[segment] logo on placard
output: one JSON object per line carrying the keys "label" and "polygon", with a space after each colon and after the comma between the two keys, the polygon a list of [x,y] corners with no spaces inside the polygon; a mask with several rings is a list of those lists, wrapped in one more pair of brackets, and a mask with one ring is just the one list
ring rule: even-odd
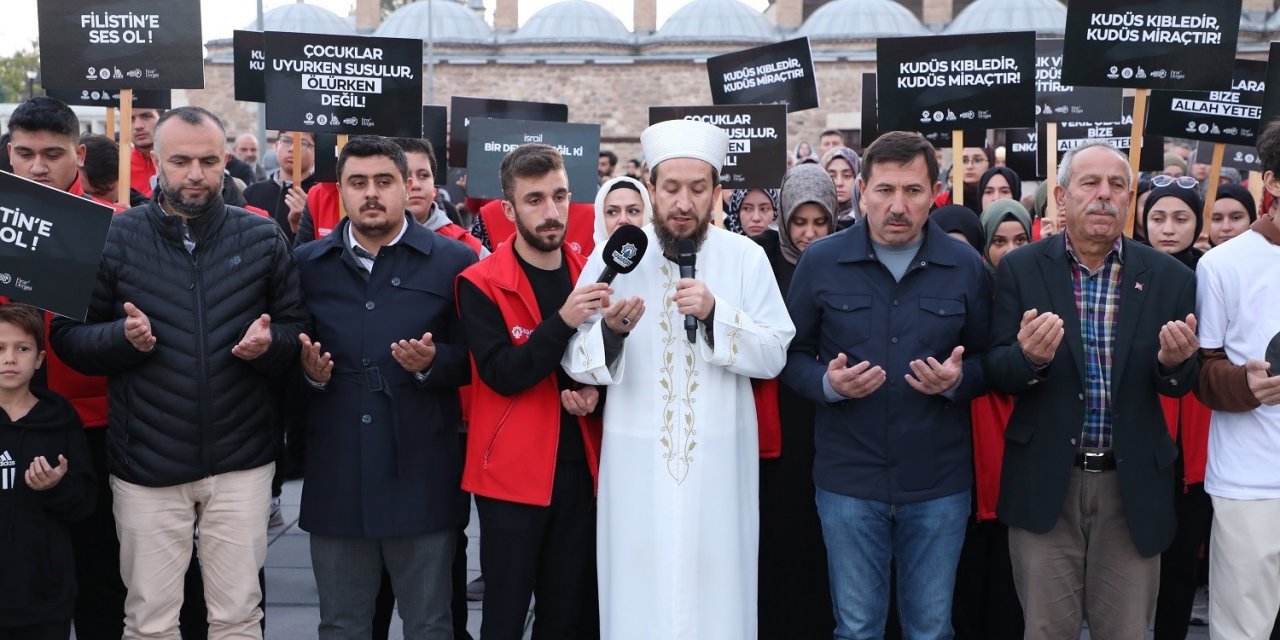
{"label": "logo on placard", "polygon": [[348,126],[355,126],[360,121],[357,117],[351,116],[341,121]]}
{"label": "logo on placard", "polygon": [[1135,73],[1135,78],[1140,79],[1144,79],[1148,77],[1146,73],[1140,65]]}
{"label": "logo on placard", "polygon": [[1189,133],[1194,133],[1196,129],[1196,121],[1189,121],[1185,130]]}
{"label": "logo on placard", "polygon": [[973,110],[962,112],[959,116],[960,119],[971,120],[976,117],[976,112]]}
{"label": "logo on placard", "polygon": [[1125,67],[1121,72],[1121,76],[1125,79],[1129,79],[1133,77],[1133,69],[1129,67]]}
{"label": "logo on placard", "polygon": [[89,99],[89,91],[87,90],[82,90],[81,99]]}
{"label": "logo on placard", "polygon": [[105,68],[101,68],[98,73],[100,79],[105,80],[110,79],[111,75],[110,69]]}
{"label": "logo on placard", "polygon": [[629,268],[631,267],[638,252],[636,245],[632,243],[625,243],[621,249],[613,252],[612,256],[615,262],[623,268]]}
{"label": "logo on placard", "polygon": [[1167,71],[1163,69],[1153,70],[1149,75],[1153,78],[1160,79],[1164,79],[1167,75]]}
{"label": "logo on placard", "polygon": [[319,125],[323,126],[328,124],[328,116],[324,114],[320,114],[316,119]]}
{"label": "logo on placard", "polygon": [[1116,66],[1111,66],[1107,75],[1108,78],[1113,79],[1119,79],[1119,68]]}
{"label": "logo on placard", "polygon": [[921,118],[921,122],[926,123],[931,121],[931,115],[929,111],[925,110],[926,111],[922,111]]}
{"label": "logo on placard", "polygon": [[1198,125],[1197,130],[1201,133],[1208,133],[1209,129],[1208,124],[1202,123]]}
{"label": "logo on placard", "polygon": [[6,285],[12,283],[12,276],[8,273],[0,273],[0,284],[4,284]]}
{"label": "logo on placard", "polygon": [[126,75],[131,78],[137,79],[142,77],[143,73],[141,69],[136,68],[127,72]]}
{"label": "logo on placard", "polygon": [[939,110],[933,112],[933,120],[936,122],[943,122],[945,117],[943,112]]}
{"label": "logo on placard", "polygon": [[1210,132],[1214,134],[1219,134],[1221,133],[1220,129],[1216,123],[1211,126]]}
{"label": "logo on placard", "polygon": [[315,119],[313,113],[307,112],[304,117],[304,122],[306,125],[310,125],[314,124]]}

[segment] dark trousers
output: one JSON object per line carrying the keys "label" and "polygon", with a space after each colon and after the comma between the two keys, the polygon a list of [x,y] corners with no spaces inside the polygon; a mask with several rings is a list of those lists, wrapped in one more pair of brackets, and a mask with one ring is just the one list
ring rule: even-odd
{"label": "dark trousers", "polygon": [[120,550],[112,508],[112,492],[107,479],[106,439],[108,428],[84,429],[94,472],[98,480],[96,509],[88,518],[71,525],[71,533],[75,554],[76,577],[78,588],[74,614],[75,631],[78,640],[119,640],[123,633],[124,604],[126,591],[120,575],[119,554]]}
{"label": "dark trousers", "polygon": [[956,640],[1017,640],[1023,637],[1024,627],[1022,612],[1013,580],[1012,567],[1009,554],[1008,527],[999,521],[978,522],[971,519],[962,549],[957,572],[952,613],[953,626]]}
{"label": "dark trousers", "polygon": [[61,621],[59,622],[44,623],[17,627],[6,627],[0,626],[0,640],[66,640],[70,637],[71,621]]}
{"label": "dark trousers", "polygon": [[[452,588],[451,607],[454,640],[473,640],[467,629],[468,610],[466,596],[467,557],[466,550],[468,542],[464,528],[457,530],[455,552],[452,562],[451,584]],[[393,611],[396,601],[389,573],[384,569],[382,573],[381,584],[375,603],[372,640],[388,640]]]}
{"label": "dark trousers", "polygon": [[1206,540],[1212,520],[1212,503],[1201,482],[1186,488],[1179,481],[1175,498],[1177,526],[1173,541],[1168,549],[1161,554],[1161,567],[1159,593],[1154,621],[1154,640],[1185,640],[1188,631],[1190,615],[1197,586],[1197,569],[1199,565],[1199,551]]}
{"label": "dark trousers", "polygon": [[550,507],[540,507],[477,496],[476,501],[481,529],[481,567],[485,580],[481,637],[485,640],[518,640],[522,637],[531,597],[536,598],[533,640],[573,640],[599,637],[595,550],[595,526],[596,516],[593,482],[585,461],[557,461]]}

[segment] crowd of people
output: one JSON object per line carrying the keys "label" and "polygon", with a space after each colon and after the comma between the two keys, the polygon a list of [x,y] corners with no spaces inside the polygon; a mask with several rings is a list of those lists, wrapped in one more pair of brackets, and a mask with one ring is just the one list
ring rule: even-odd
{"label": "crowd of people", "polygon": [[[73,111],[44,96],[19,105],[8,124],[4,170],[115,210],[86,319],[79,323],[9,300],[0,305],[0,443],[0,638],[141,638],[262,637],[267,539],[285,479],[304,479],[299,526],[308,532],[324,639],[385,638],[396,610],[407,638],[466,638],[466,528],[473,499],[481,533],[482,639],[522,638],[532,600],[534,639],[1077,638],[1085,622],[1095,639],[1184,639],[1193,617],[1207,618],[1213,638],[1267,638],[1280,612],[1280,552],[1270,535],[1280,517],[1280,375],[1280,234],[1272,206],[1280,190],[1280,123],[1258,138],[1266,197],[1260,203],[1228,173],[1205,224],[1204,180],[1173,147],[1162,172],[1135,177],[1124,154],[1099,141],[1067,151],[1054,184],[1026,185],[988,145],[962,149],[962,194],[951,194],[938,151],[918,133],[887,132],[858,154],[836,129],[795,147],[778,188],[721,189],[728,134],[696,120],[656,123],[640,135],[644,156],[627,162],[602,151],[594,203],[574,202],[562,157],[553,147],[528,143],[508,153],[499,169],[503,198],[450,203],[433,176],[435,151],[426,140],[356,135],[339,151],[335,183],[316,180],[314,134],[278,131],[268,172],[253,134],[230,134],[216,115],[200,107],[133,111],[130,208],[115,205],[118,146],[109,137],[82,135]],[[1207,582],[1208,614],[1192,610]],[[1123,233],[1134,204],[1133,238]]]}

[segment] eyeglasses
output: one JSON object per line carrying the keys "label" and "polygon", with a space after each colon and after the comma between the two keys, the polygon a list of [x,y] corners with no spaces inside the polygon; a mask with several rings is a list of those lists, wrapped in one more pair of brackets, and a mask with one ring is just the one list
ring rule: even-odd
{"label": "eyeglasses", "polygon": [[1162,174],[1151,178],[1152,185],[1156,187],[1165,187],[1175,183],[1179,187],[1187,189],[1196,189],[1199,185],[1198,181],[1193,177],[1189,176],[1181,176],[1176,178]]}

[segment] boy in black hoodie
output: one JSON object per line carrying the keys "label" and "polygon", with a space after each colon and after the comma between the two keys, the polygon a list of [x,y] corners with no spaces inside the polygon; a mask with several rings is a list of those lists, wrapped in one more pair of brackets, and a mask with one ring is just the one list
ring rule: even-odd
{"label": "boy in black hoodie", "polygon": [[27,305],[9,303],[0,305],[0,579],[0,640],[64,640],[69,637],[76,592],[73,553],[68,524],[89,515],[95,507],[94,480],[81,421],[70,403],[58,394],[30,386],[30,380],[45,358],[43,315]]}

